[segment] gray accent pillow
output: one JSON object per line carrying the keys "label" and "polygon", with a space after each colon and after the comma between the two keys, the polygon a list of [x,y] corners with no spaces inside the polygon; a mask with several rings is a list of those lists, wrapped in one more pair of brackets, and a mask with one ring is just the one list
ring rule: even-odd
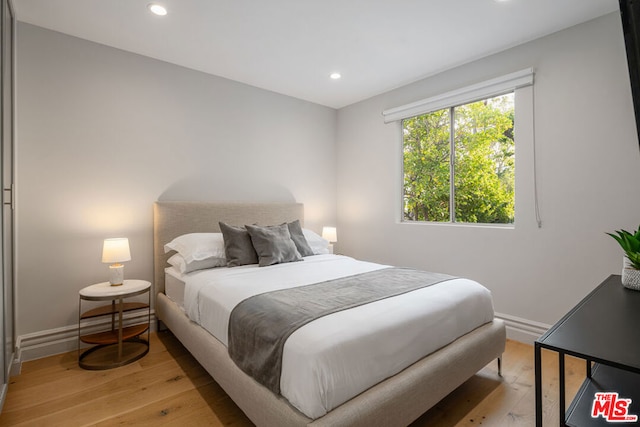
{"label": "gray accent pillow", "polygon": [[298,251],[295,244],[292,239],[287,224],[263,227],[251,225],[245,225],[245,227],[251,237],[251,240],[257,253],[260,267],[281,263],[301,261],[302,257]]}
{"label": "gray accent pillow", "polygon": [[315,255],[313,251],[309,245],[303,233],[299,220],[296,220],[287,224],[291,237],[297,249],[302,257]]}
{"label": "gray accent pillow", "polygon": [[219,221],[220,229],[223,235],[225,252],[228,267],[232,267],[258,263],[258,257],[249,234],[245,227],[235,227]]}

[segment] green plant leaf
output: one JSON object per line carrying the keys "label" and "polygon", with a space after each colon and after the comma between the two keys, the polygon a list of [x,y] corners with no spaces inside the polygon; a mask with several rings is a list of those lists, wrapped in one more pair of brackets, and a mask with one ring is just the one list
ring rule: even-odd
{"label": "green plant leaf", "polygon": [[630,261],[633,268],[640,270],[640,253],[627,253],[626,255],[629,260]]}
{"label": "green plant leaf", "polygon": [[623,250],[632,267],[640,270],[640,227],[632,233],[623,229],[614,231],[617,234],[610,233],[606,233],[617,241],[620,246]]}

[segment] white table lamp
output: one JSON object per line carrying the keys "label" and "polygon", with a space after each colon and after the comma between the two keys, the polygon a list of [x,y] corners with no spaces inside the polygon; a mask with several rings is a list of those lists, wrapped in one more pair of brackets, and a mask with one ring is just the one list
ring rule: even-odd
{"label": "white table lamp", "polygon": [[324,228],[323,226],[322,237],[325,239],[329,241],[329,249],[330,253],[333,253],[333,243],[337,243],[337,232],[336,227],[329,227],[325,226]]}
{"label": "white table lamp", "polygon": [[128,238],[111,238],[104,240],[102,258],[102,263],[110,263],[110,282],[112,286],[118,286],[123,284],[124,272],[124,266],[121,262],[130,261],[131,259],[129,244]]}

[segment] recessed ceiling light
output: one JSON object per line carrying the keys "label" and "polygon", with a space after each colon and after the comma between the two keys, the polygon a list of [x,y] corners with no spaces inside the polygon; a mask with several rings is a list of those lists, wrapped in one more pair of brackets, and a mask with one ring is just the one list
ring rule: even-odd
{"label": "recessed ceiling light", "polygon": [[330,78],[334,80],[337,80],[341,78],[341,74],[337,72],[335,72],[330,74]]}
{"label": "recessed ceiling light", "polygon": [[167,9],[159,4],[152,3],[147,6],[150,11],[155,14],[161,16],[165,16],[167,13]]}

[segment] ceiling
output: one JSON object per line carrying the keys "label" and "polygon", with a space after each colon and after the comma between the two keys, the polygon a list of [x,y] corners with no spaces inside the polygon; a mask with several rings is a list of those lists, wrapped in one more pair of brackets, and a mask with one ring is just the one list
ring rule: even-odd
{"label": "ceiling", "polygon": [[[162,17],[151,14],[146,5],[155,0],[13,0],[18,20],[118,48],[331,107],[339,108],[462,64],[618,10],[618,0],[386,0],[156,0],[168,9],[168,14]],[[341,72],[342,78],[334,81],[328,77],[333,72]]]}

